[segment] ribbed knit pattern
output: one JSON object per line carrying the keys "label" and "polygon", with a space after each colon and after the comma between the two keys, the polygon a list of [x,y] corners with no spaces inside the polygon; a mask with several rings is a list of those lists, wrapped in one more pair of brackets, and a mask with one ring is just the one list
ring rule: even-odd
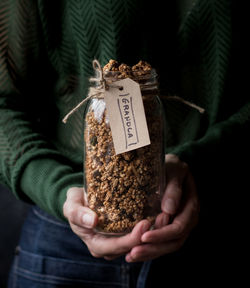
{"label": "ribbed knit pattern", "polygon": [[[165,6],[159,2],[136,0],[52,0],[1,0],[0,5],[0,180],[22,199],[33,202],[52,214],[63,219],[62,208],[67,189],[72,186],[82,186],[83,176],[82,166],[83,138],[83,108],[72,116],[65,126],[61,121],[64,115],[86,95],[88,87],[88,78],[93,74],[92,61],[95,57],[104,65],[111,58],[134,65],[141,59],[149,61],[158,71],[162,98],[166,110],[167,130],[166,152],[175,152],[189,164],[195,175],[203,163],[209,164],[216,160],[218,164],[223,162],[229,150],[243,140],[249,125],[250,109],[249,96],[243,93],[236,95],[239,87],[241,71],[234,71],[240,47],[232,42],[233,24],[232,1],[224,0],[217,1],[209,0],[190,1],[189,8],[180,16],[174,2]],[[182,104],[164,99],[163,95],[176,95],[203,107],[206,111],[204,115]],[[242,28],[239,23],[235,30]]]}

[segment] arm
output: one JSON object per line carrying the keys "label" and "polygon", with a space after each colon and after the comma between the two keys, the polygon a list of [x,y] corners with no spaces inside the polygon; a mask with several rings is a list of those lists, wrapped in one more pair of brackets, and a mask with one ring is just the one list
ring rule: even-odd
{"label": "arm", "polygon": [[[181,168],[183,160],[189,168],[188,174],[192,173],[195,183],[190,180],[188,186],[177,173],[175,185],[168,183],[162,205],[163,213],[167,212],[162,221],[161,227],[169,223],[167,214],[172,215],[173,221],[168,225],[153,231],[148,231],[143,235],[142,240],[148,247],[138,246],[132,249],[126,259],[130,261],[135,261],[151,259],[171,252],[181,247],[196,221],[199,210],[196,205],[197,201],[196,186],[198,191],[202,210],[211,225],[209,228],[218,229],[215,233],[221,230],[218,219],[231,227],[226,218],[232,213],[238,216],[239,222],[243,220],[238,212],[244,210],[244,204],[245,190],[248,186],[247,173],[243,163],[249,164],[249,157],[250,105],[248,91],[248,77],[243,68],[249,60],[245,37],[246,33],[245,17],[242,16],[242,5],[234,4],[232,10],[227,10],[229,27],[232,22],[232,28],[225,29],[220,15],[226,15],[226,9],[210,21],[217,21],[212,29],[203,16],[211,12],[207,8],[212,9],[212,14],[221,10],[218,4],[198,1],[195,10],[198,14],[192,14],[185,19],[191,19],[185,31],[189,41],[190,47],[194,48],[194,31],[199,33],[201,44],[200,48],[204,49],[201,54],[199,50],[197,55],[201,57],[205,85],[199,96],[205,95],[208,109],[215,103],[215,110],[207,114],[209,126],[203,135],[176,147],[167,152],[178,155],[177,166]],[[174,195],[175,208],[164,204],[167,198]],[[194,87],[201,85],[201,72],[195,82],[192,72],[190,78],[194,83]],[[195,54],[190,53],[186,59],[191,62],[191,72],[195,67],[195,61],[190,61]],[[179,206],[179,199],[183,199],[184,205]],[[229,2],[224,0],[225,7],[228,8]],[[170,246],[172,239],[176,240]],[[238,203],[238,209],[236,206],[234,202]],[[195,99],[193,94],[191,99]]]}
{"label": "arm", "polygon": [[0,4],[0,11],[6,13],[0,13],[0,22],[3,26],[0,30],[0,134],[0,181],[10,188],[18,198],[36,204],[49,213],[63,220],[67,218],[73,230],[86,244],[93,255],[97,257],[116,257],[127,252],[140,243],[142,234],[150,227],[148,221],[143,221],[136,226],[132,233],[120,238],[107,238],[95,233],[92,229],[97,222],[95,213],[86,207],[83,198],[83,189],[74,186],[82,186],[83,179],[82,166],[78,169],[72,169],[75,165],[54,147],[46,130],[46,125],[40,125],[39,117],[47,121],[49,126],[55,123],[48,121],[48,107],[53,113],[57,111],[52,98],[53,85],[52,80],[54,76],[48,66],[46,53],[42,49],[43,45],[37,22],[36,7],[29,1],[30,7],[22,7],[17,0],[13,6],[7,0],[4,4]]}
{"label": "arm", "polygon": [[[62,207],[65,200],[67,189],[72,186],[78,186],[82,184],[82,173],[72,169],[72,165],[50,142],[40,127],[39,120],[41,110],[46,115],[46,102],[50,95],[49,76],[47,70],[46,58],[42,50],[43,45],[39,31],[37,12],[34,1],[26,1],[30,4],[24,8],[18,0],[14,4],[6,0],[1,6],[0,21],[1,25],[0,52],[0,141],[1,145],[0,152],[0,178],[2,183],[9,187],[18,198],[35,203],[51,214],[63,219]],[[41,105],[44,110],[40,109]]]}
{"label": "arm", "polygon": [[[242,158],[239,153],[234,153],[242,149],[246,162],[249,157],[247,147],[249,147],[249,141],[246,137],[250,127],[250,105],[248,103],[227,120],[217,124],[207,131],[206,135],[199,140],[188,143],[175,149],[175,153],[180,155],[181,159],[187,161],[186,163],[182,161],[176,155],[166,155],[166,170],[167,184],[164,196],[162,200],[162,213],[158,216],[156,229],[152,231],[146,231],[141,238],[143,245],[138,245],[131,250],[126,256],[126,261],[131,262],[144,261],[153,259],[168,253],[174,252],[182,247],[192,230],[197,224],[199,216],[199,201],[195,182],[199,185],[199,196],[203,199],[209,195],[203,195],[206,190],[204,186],[210,181],[210,187],[215,187],[228,180],[229,175],[234,175],[230,182],[232,186],[233,181],[239,182],[239,177],[244,168],[241,164]],[[216,208],[210,206],[207,215]],[[227,198],[230,191],[226,190],[222,192],[227,194]],[[192,168],[191,172],[187,163],[189,163]],[[192,173],[196,175],[196,181],[194,179]],[[170,223],[170,217],[173,217]],[[226,173],[231,170],[230,174]],[[217,194],[217,202],[219,200]],[[208,205],[204,202],[204,206]]]}

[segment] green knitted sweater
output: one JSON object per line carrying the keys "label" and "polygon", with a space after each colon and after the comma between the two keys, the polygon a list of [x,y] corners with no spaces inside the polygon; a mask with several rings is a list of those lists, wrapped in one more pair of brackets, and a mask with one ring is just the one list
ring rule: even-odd
{"label": "green knitted sweater", "polygon": [[[245,27],[237,16],[237,10],[229,0],[166,1],[171,3],[163,7],[162,1],[157,2],[136,0],[1,0],[0,5],[0,181],[8,187],[21,199],[35,204],[59,218],[64,219],[62,209],[68,187],[83,185],[83,108],[73,115],[65,126],[62,122],[63,116],[87,95],[88,78],[93,75],[92,60],[97,58],[103,66],[110,58],[133,65],[141,59],[150,62],[158,71],[161,95],[177,95],[204,108],[206,112],[202,114],[195,110],[180,103],[162,98],[166,113],[167,132],[166,151],[175,153],[190,165],[197,182],[212,181],[214,174],[238,158],[231,155],[233,151],[241,151],[245,156],[248,150],[244,148],[245,136],[249,131],[250,105],[249,97],[245,91],[247,81],[240,65],[246,60],[240,32]],[[212,167],[211,174],[207,174],[207,167]]]}

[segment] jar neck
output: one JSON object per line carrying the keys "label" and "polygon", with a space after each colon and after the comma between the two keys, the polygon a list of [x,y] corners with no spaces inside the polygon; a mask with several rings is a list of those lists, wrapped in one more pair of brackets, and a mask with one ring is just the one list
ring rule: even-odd
{"label": "jar neck", "polygon": [[124,79],[129,78],[133,80],[139,84],[141,89],[142,95],[152,94],[158,94],[158,76],[154,68],[150,72],[142,75],[139,74],[139,72],[131,73],[125,77],[123,76],[125,75],[118,71],[109,71],[104,73],[104,78],[107,83],[113,83]]}

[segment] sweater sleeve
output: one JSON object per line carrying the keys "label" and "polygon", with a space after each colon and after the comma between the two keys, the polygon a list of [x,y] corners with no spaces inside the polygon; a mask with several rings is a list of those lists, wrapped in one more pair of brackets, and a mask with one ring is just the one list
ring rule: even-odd
{"label": "sweater sleeve", "polygon": [[[68,187],[81,186],[83,176],[81,171],[73,169],[74,165],[55,148],[39,127],[39,118],[35,110],[40,104],[41,91],[35,88],[41,79],[44,83],[48,77],[43,73],[42,77],[37,71],[42,69],[43,63],[41,48],[42,46],[35,1],[20,1],[3,1],[0,5],[0,99],[0,182],[6,186],[20,199],[36,204],[49,213],[64,220],[62,209]],[[49,85],[42,92],[49,95]]]}
{"label": "sweater sleeve", "polygon": [[[173,149],[171,152],[177,154],[180,158],[188,163],[195,174],[200,175],[202,174],[202,170],[212,169],[210,171],[214,173],[216,171],[220,173],[224,172],[228,169],[238,171],[244,169],[243,163],[249,159],[249,141],[248,136],[250,128],[250,102],[248,102],[234,114],[227,119],[218,123],[217,123],[209,128],[203,137],[194,141],[190,141]],[[207,166],[207,169],[203,168]]]}
{"label": "sweater sleeve", "polygon": [[[191,140],[177,146],[169,152],[176,153],[180,158],[188,163],[196,179],[202,188],[210,183],[215,188],[217,184],[225,187],[225,183],[241,182],[246,169],[244,163],[249,162],[249,151],[250,111],[248,75],[243,68],[249,64],[249,47],[245,36],[247,32],[246,18],[242,13],[242,5],[230,1],[212,2],[197,1],[192,11],[188,16],[181,35],[181,41],[185,40],[189,49],[185,50],[185,59],[192,59],[190,72],[193,85],[197,90],[192,90],[197,102],[202,99],[207,99],[200,105],[207,110],[202,117],[207,123],[199,134]],[[198,77],[194,78],[195,59],[199,59]],[[189,52],[197,46],[196,54]],[[195,38],[200,45],[193,45]],[[205,87],[199,91],[198,85]],[[187,131],[187,126],[181,128]],[[195,36],[192,31],[196,31]]]}

